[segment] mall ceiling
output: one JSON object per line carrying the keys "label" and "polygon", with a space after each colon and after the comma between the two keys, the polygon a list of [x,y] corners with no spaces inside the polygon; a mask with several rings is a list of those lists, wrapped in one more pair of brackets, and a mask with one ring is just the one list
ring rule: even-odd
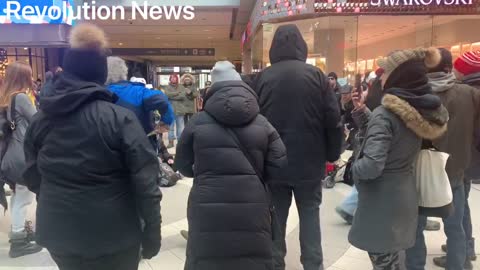
{"label": "mall ceiling", "polygon": [[94,22],[105,30],[110,40],[111,48],[157,49],[162,48],[215,48],[215,57],[203,56],[167,56],[149,55],[125,56],[125,58],[136,60],[151,60],[158,64],[179,65],[198,65],[213,64],[216,59],[227,58],[233,61],[241,60],[241,53],[240,40],[256,0],[240,0],[240,5],[228,7],[195,7],[195,18],[190,21],[183,20],[157,21],[140,19],[123,21],[119,20],[99,21]]}

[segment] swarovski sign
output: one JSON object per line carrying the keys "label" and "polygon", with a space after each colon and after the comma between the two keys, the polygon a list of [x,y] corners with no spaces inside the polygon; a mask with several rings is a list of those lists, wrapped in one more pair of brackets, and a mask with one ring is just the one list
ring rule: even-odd
{"label": "swarovski sign", "polygon": [[465,6],[473,4],[473,0],[370,0],[370,5],[373,6],[428,6]]}

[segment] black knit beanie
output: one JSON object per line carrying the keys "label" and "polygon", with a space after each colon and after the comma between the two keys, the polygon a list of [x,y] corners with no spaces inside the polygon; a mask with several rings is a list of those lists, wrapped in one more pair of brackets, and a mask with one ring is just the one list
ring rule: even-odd
{"label": "black knit beanie", "polygon": [[427,69],[423,61],[419,60],[411,60],[402,64],[395,69],[388,77],[384,87],[386,89],[394,88],[409,89],[414,89],[428,84]]}
{"label": "black knit beanie", "polygon": [[107,43],[105,35],[101,29],[94,25],[85,23],[74,27],[70,35],[70,40],[69,42],[71,47],[67,52],[64,58],[63,66],[64,72],[73,75],[79,79],[90,82],[94,82],[101,85],[105,84],[108,74],[108,70],[106,49]]}

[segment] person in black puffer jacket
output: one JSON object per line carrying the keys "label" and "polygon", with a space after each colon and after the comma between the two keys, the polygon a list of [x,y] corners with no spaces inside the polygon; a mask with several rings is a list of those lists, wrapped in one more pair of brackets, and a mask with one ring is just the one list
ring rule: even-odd
{"label": "person in black puffer jacket", "polygon": [[269,122],[260,114],[256,96],[252,89],[241,80],[240,76],[229,61],[217,62],[212,72],[213,85],[207,93],[204,110],[193,117],[182,134],[177,149],[175,163],[180,172],[188,177],[194,177],[194,184],[189,197],[187,220],[189,224],[186,270],[211,270],[215,269],[242,270],[273,270],[272,251],[272,227],[269,206],[269,196],[249,160],[244,154],[232,135],[228,132],[229,128],[238,135],[238,139],[254,159],[255,165],[263,174],[263,178],[268,182],[275,170],[286,164],[286,151],[280,136]]}
{"label": "person in black puffer jacket", "polygon": [[70,41],[72,47],[66,54],[64,64],[65,71],[54,78],[48,91],[52,95],[42,97],[39,113],[33,118],[25,137],[25,151],[27,166],[24,175],[28,188],[37,194],[38,201],[37,214],[37,243],[47,248],[60,270],[85,269],[120,270],[134,270],[138,268],[141,243],[143,257],[149,259],[159,253],[161,224],[160,209],[161,192],[156,184],[159,167],[155,152],[135,114],[129,110],[115,105],[116,97],[103,86],[107,77],[106,43],[103,31],[93,25],[81,24],[72,29]]}

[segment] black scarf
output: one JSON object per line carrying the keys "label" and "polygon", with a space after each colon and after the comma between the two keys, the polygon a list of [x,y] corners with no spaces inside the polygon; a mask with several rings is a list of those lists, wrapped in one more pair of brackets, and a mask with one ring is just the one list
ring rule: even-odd
{"label": "black scarf", "polygon": [[409,103],[410,105],[418,110],[434,110],[439,108],[442,104],[440,98],[432,93],[432,89],[430,85],[427,84],[420,87],[414,89],[410,89],[392,88],[385,91],[385,93],[394,95]]}
{"label": "black scarf", "polygon": [[415,60],[410,60],[400,65],[389,75],[385,84],[385,93],[394,95],[408,102],[410,105],[418,110],[434,110],[439,108],[442,104],[440,98],[433,94],[431,86],[429,84],[429,80],[427,76],[427,69],[423,61]]}

